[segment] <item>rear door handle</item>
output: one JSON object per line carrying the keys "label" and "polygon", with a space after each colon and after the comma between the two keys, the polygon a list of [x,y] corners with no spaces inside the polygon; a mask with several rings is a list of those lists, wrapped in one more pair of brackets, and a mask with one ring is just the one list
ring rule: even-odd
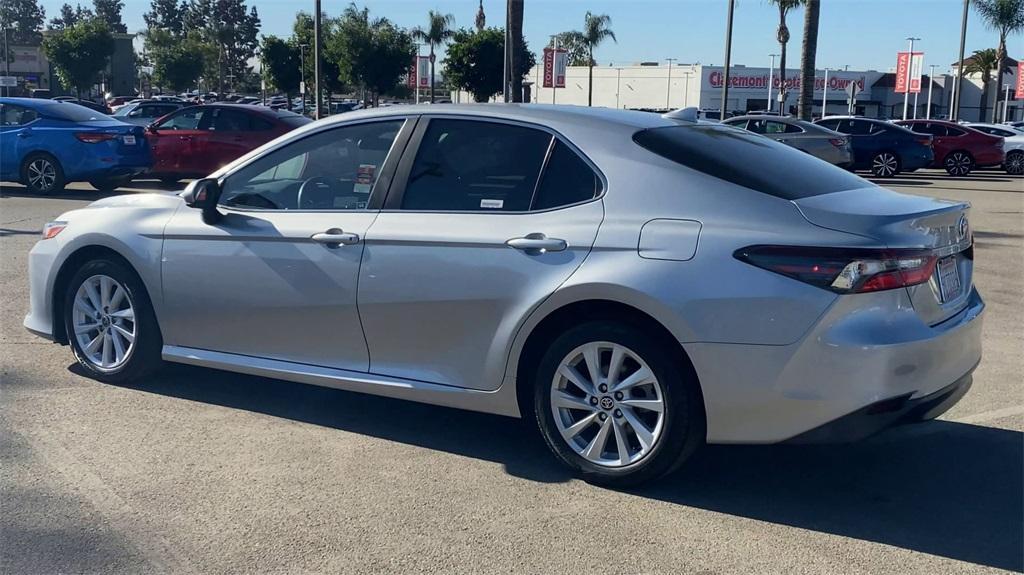
{"label": "rear door handle", "polygon": [[562,239],[548,237],[542,233],[531,233],[523,237],[513,238],[506,241],[506,245],[515,249],[521,250],[531,255],[537,255],[549,252],[553,252],[564,251],[567,247],[567,242]]}
{"label": "rear door handle", "polygon": [[330,248],[337,248],[343,245],[352,245],[357,243],[361,240],[358,235],[353,233],[346,233],[336,227],[323,232],[312,235],[311,238],[314,242],[320,243]]}
{"label": "rear door handle", "polygon": [[31,132],[25,131],[23,131],[18,133],[18,137],[21,138],[27,138],[31,136]]}

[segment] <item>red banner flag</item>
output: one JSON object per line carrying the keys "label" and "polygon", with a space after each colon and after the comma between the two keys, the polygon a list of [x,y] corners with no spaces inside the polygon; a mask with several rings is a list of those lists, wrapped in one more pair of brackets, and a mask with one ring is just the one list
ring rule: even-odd
{"label": "red banner flag", "polygon": [[1016,82],[1015,99],[1024,99],[1024,62],[1018,62],[1016,74]]}
{"label": "red banner flag", "polygon": [[910,71],[910,52],[898,52],[895,82],[895,93],[905,93],[909,91]]}

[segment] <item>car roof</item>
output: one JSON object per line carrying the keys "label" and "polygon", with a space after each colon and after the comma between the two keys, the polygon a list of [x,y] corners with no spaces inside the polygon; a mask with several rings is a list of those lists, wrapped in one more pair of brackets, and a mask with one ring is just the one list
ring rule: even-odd
{"label": "car roof", "polygon": [[566,105],[532,104],[479,103],[475,104],[411,105],[373,108],[348,112],[343,115],[328,117],[327,122],[346,122],[362,118],[417,115],[443,115],[515,120],[544,125],[560,125],[564,126],[604,124],[637,130],[651,128],[677,126],[684,125],[655,113],[606,108]]}

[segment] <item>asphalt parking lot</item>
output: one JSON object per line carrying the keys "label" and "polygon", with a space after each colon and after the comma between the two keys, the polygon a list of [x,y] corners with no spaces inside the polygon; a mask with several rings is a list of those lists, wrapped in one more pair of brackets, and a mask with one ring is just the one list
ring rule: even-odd
{"label": "asphalt parking lot", "polygon": [[44,222],[100,196],[87,185],[76,185],[57,198],[33,198],[17,185],[0,187],[0,572],[6,573],[578,573],[979,573],[1024,570],[1024,179],[993,171],[954,179],[934,170],[878,182],[903,192],[971,201],[976,244],[975,281],[987,301],[985,355],[968,396],[938,421],[895,430],[856,445],[833,447],[709,447],[678,474],[638,491],[617,491],[593,487],[567,476],[527,424],[514,420],[185,366],[170,366],[137,388],[105,385],[78,375],[68,349],[34,338],[20,326],[27,306],[26,256]]}

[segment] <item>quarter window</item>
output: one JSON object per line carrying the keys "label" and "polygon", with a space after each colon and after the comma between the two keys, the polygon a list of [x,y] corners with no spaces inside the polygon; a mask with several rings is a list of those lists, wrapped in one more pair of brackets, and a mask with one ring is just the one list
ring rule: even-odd
{"label": "quarter window", "polygon": [[400,208],[408,210],[473,211],[495,212],[528,210],[537,184],[543,161],[552,138],[550,134],[539,130],[501,123],[466,120],[435,119],[430,121],[412,166]]}
{"label": "quarter window", "polygon": [[595,198],[601,192],[601,181],[591,167],[576,153],[561,141],[556,141],[531,207],[534,210],[543,210],[577,203]]}
{"label": "quarter window", "polygon": [[249,164],[227,178],[224,183],[221,203],[226,206],[261,209],[346,210],[365,209],[381,169],[405,120],[388,121],[340,127],[311,135],[287,145]]}

